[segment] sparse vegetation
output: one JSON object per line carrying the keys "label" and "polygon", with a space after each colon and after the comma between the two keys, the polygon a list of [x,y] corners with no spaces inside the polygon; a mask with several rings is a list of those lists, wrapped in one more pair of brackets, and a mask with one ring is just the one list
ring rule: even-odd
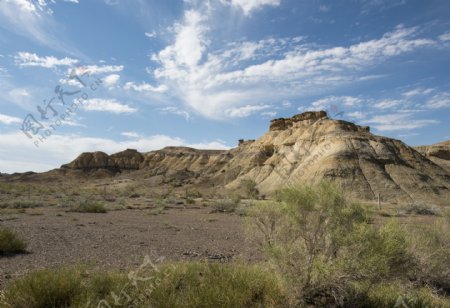
{"label": "sparse vegetation", "polygon": [[17,233],[9,229],[1,228],[0,229],[0,254],[4,254],[21,253],[25,252],[27,245],[17,234]]}
{"label": "sparse vegetation", "polygon": [[249,220],[249,230],[276,270],[284,279],[288,288],[290,305],[389,307],[397,304],[401,299],[407,305],[422,307],[427,304],[433,306],[443,303],[450,306],[450,300],[445,294],[450,294],[449,283],[450,254],[449,229],[448,224],[441,222],[439,228],[433,227],[428,235],[419,229],[416,235],[393,220],[379,227],[369,224],[369,213],[362,207],[347,201],[338,190],[325,181],[316,187],[300,187],[284,189],[278,193],[279,202],[266,202],[252,207],[250,213],[253,218]]}
{"label": "sparse vegetation", "polygon": [[152,215],[158,215],[162,213],[166,208],[167,204],[167,200],[163,198],[158,198],[155,203],[155,207],[151,212]]}
{"label": "sparse vegetation", "polygon": [[107,210],[103,204],[98,202],[84,202],[86,203],[82,203],[77,206],[72,208],[71,211],[75,212],[84,213],[107,213]]}
{"label": "sparse vegetation", "polygon": [[22,209],[33,208],[37,207],[42,206],[42,204],[37,202],[29,201],[22,201],[18,200],[16,201],[8,202],[4,202],[0,203],[0,209]]}
{"label": "sparse vegetation", "polygon": [[439,211],[436,207],[425,205],[427,204],[421,203],[416,203],[416,202],[407,206],[405,209],[406,214],[411,215],[411,214],[418,215],[438,216],[440,215]]}
{"label": "sparse vegetation", "polygon": [[242,186],[244,187],[245,191],[247,194],[248,198],[253,199],[258,199],[259,197],[260,192],[259,191],[257,188],[257,184],[254,180],[248,179],[243,181],[242,182]]}
{"label": "sparse vegetation", "polygon": [[224,213],[230,213],[234,212],[237,208],[240,201],[239,199],[239,201],[236,199],[223,199],[221,200],[217,200],[217,201],[213,203],[212,208],[213,208],[212,211],[213,213],[217,212]]}
{"label": "sparse vegetation", "polygon": [[14,282],[6,289],[2,303],[7,307],[24,308],[83,307],[111,306],[118,307],[271,307],[285,307],[284,296],[282,286],[279,279],[267,270],[257,265],[206,263],[193,262],[161,265],[157,270],[153,268],[145,269],[132,275],[107,273],[101,273],[91,274],[78,268],[63,268],[56,270],[43,270],[32,273]]}

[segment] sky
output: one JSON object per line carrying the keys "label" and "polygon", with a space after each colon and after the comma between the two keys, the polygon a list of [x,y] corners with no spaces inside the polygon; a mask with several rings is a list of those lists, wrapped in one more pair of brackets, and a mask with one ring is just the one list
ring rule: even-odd
{"label": "sky", "polygon": [[0,173],[50,170],[70,161],[85,151],[103,151],[110,154],[130,148],[145,152],[169,146],[186,146],[209,149],[225,149],[237,146],[237,139],[256,139],[268,129],[270,119],[289,116],[310,110],[327,110],[331,117],[370,126],[373,133],[399,139],[410,145],[431,144],[450,139],[450,0],[438,0],[166,0],[0,0]]}

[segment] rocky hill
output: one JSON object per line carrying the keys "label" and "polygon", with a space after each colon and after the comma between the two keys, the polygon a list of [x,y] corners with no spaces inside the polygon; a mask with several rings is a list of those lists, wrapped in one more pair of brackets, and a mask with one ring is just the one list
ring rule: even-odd
{"label": "rocky hill", "polygon": [[283,118],[272,120],[268,131],[257,140],[240,140],[238,147],[225,151],[199,150],[181,147],[170,147],[146,153],[141,153],[130,149],[110,156],[102,152],[84,153],[72,162],[62,166],[61,170],[91,172],[95,170],[106,170],[113,174],[127,170],[138,170],[147,177],[160,176],[174,180],[180,185],[187,183],[193,184],[206,183],[232,190],[239,188],[244,180],[253,179],[262,193],[268,194],[281,187],[302,182],[311,183],[326,179],[333,181],[356,199],[373,200],[380,194],[383,201],[403,203],[408,202],[429,202],[437,204],[448,204],[450,199],[450,174],[443,161],[448,162],[448,144],[438,145],[431,147],[419,147],[418,151],[398,140],[380,136],[373,135],[368,127],[356,125],[346,121],[330,119],[324,111],[303,113],[289,118]]}
{"label": "rocky hill", "polygon": [[428,146],[421,146],[415,147],[417,151],[445,169],[450,173],[450,140],[445,142],[439,143]]}

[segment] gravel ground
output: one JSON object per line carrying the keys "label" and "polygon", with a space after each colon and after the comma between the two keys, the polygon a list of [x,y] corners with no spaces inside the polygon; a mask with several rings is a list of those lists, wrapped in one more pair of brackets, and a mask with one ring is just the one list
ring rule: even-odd
{"label": "gravel ground", "polygon": [[199,207],[185,207],[166,209],[162,214],[152,215],[151,210],[127,210],[113,211],[103,214],[65,212],[63,208],[51,207],[30,209],[23,213],[0,216],[0,227],[8,227],[17,231],[28,243],[28,253],[11,256],[0,256],[0,288],[4,287],[9,281],[32,270],[62,265],[85,264],[95,269],[118,270],[124,271],[133,269],[139,266],[147,254],[152,259],[163,258],[167,260],[211,260],[226,261],[239,259],[253,261],[262,259],[256,247],[247,241],[245,237],[242,218],[234,214],[210,213],[210,209]]}

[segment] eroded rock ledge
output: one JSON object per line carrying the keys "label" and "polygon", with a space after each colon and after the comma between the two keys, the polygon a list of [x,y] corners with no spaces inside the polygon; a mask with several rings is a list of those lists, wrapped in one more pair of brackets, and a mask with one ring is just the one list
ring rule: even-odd
{"label": "eroded rock ledge", "polygon": [[288,118],[280,118],[272,120],[271,121],[269,129],[270,131],[283,130],[287,129],[293,126],[293,123],[303,121],[309,121],[310,123],[311,124],[321,119],[323,119],[328,118],[327,113],[324,111],[313,111],[309,112],[306,112],[299,114],[292,116],[294,117]]}

